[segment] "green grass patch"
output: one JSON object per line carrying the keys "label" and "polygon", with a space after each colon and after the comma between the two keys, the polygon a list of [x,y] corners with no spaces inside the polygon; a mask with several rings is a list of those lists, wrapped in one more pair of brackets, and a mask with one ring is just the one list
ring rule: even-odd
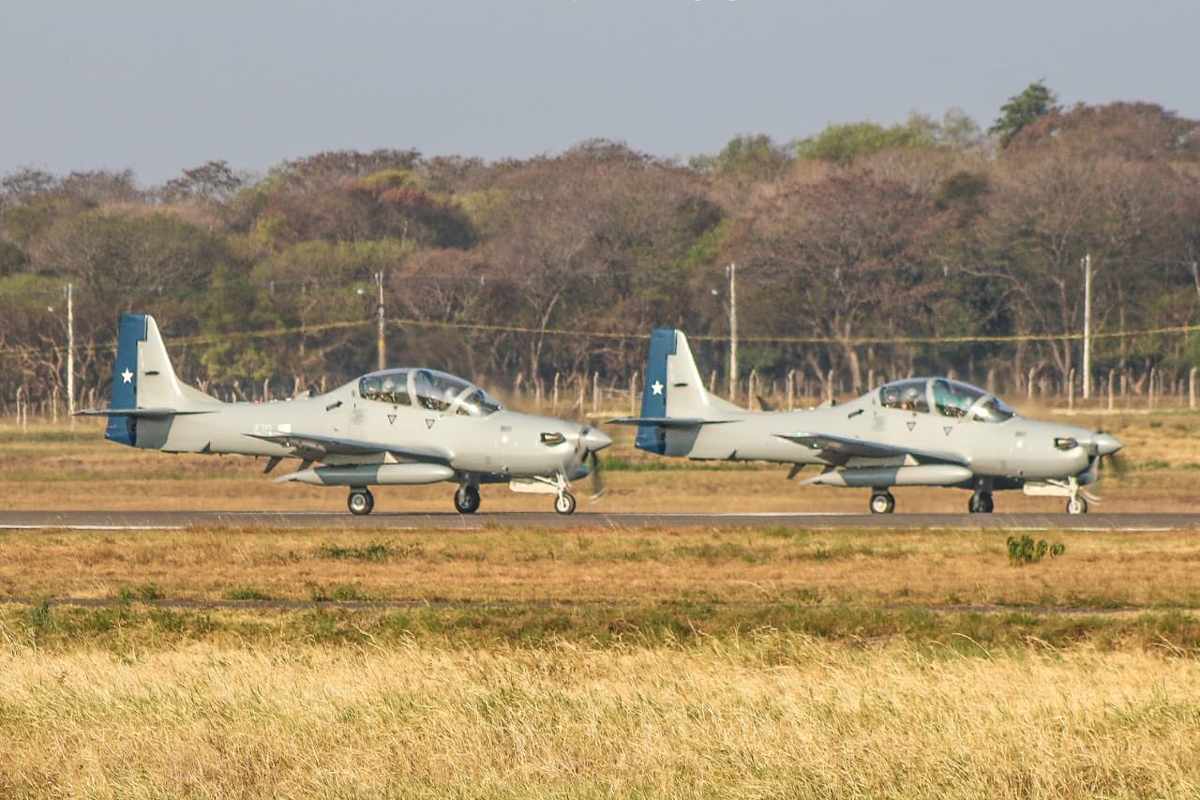
{"label": "green grass patch", "polygon": [[322,544],[317,550],[317,557],[326,559],[345,560],[352,560],[378,563],[396,559],[421,557],[424,553],[423,545],[416,543],[411,543],[399,546],[377,541],[362,545],[341,545],[330,543]]}
{"label": "green grass patch", "polygon": [[[573,641],[590,647],[687,646],[712,639],[734,642],[760,631],[794,634],[859,648],[894,639],[916,645],[931,654],[983,656],[998,650],[1090,646],[1105,650],[1145,650],[1190,657],[1200,656],[1200,616],[1175,610],[1146,612],[1135,616],[1091,613],[1039,614],[1020,609],[998,612],[945,612],[922,608],[892,608],[796,603],[727,604],[700,600],[629,605],[454,604],[397,610],[355,609],[335,606],[293,611],[229,610],[178,610],[121,604],[100,609],[44,604],[0,609],[0,629],[13,644],[28,643],[51,650],[74,650],[97,647],[133,654],[199,641],[235,643],[243,645],[313,642],[377,647],[402,646],[414,640],[452,647],[545,647]],[[360,593],[335,587],[322,593],[330,599],[361,599]]]}
{"label": "green grass patch", "polygon": [[116,596],[117,600],[122,603],[142,602],[149,603],[162,599],[164,595],[161,589],[154,583],[147,583],[134,586],[123,586],[118,589]]}

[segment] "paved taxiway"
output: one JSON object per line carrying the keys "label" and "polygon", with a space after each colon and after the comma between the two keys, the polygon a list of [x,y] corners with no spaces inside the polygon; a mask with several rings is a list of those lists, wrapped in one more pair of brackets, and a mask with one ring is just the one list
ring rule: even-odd
{"label": "paved taxiway", "polygon": [[811,529],[855,528],[908,530],[915,529],[981,529],[1007,531],[1080,530],[1144,532],[1200,528],[1200,514],[1098,514],[1078,515],[1056,514],[889,514],[736,513],[718,514],[660,513],[607,513],[581,512],[567,517],[550,512],[504,512],[463,515],[455,513],[377,513],[359,518],[346,513],[308,512],[169,511],[0,511],[0,529],[141,530],[183,529],[200,527],[327,528],[470,530],[501,527],[580,529],[590,528],[687,527],[734,528],[752,526],[780,526]]}

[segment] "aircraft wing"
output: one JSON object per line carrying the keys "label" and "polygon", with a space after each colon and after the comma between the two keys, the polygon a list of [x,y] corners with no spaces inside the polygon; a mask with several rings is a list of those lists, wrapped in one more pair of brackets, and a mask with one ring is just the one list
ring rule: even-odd
{"label": "aircraft wing", "polygon": [[298,433],[280,433],[276,434],[243,434],[249,437],[277,444],[292,449],[296,455],[309,460],[319,461],[330,455],[349,456],[389,453],[397,457],[416,461],[448,465],[454,454],[443,448],[426,446],[408,447],[344,438]]}
{"label": "aircraft wing", "polygon": [[651,425],[669,428],[687,428],[715,424],[724,424],[739,421],[735,419],[712,419],[665,417],[624,417],[608,420],[606,424],[635,425]]}
{"label": "aircraft wing", "polygon": [[830,460],[844,462],[852,458],[893,458],[911,456],[921,462],[945,463],[966,465],[959,455],[922,449],[917,449],[860,439],[820,433],[796,433],[794,434],[775,434],[779,438],[784,439],[820,452],[822,456]]}
{"label": "aircraft wing", "polygon": [[214,410],[181,410],[164,407],[141,407],[139,408],[119,408],[87,409],[74,412],[74,416],[126,416],[148,418],[163,418],[171,416],[215,413]]}

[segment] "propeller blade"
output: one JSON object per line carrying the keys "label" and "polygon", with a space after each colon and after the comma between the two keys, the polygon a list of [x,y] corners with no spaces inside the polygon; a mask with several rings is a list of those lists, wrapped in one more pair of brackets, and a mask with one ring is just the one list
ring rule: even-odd
{"label": "propeller blade", "polygon": [[1108,462],[1107,466],[1111,467],[1113,474],[1119,478],[1125,476],[1129,468],[1129,462],[1119,453],[1115,453],[1110,455],[1103,457]]}
{"label": "propeller blade", "polygon": [[598,500],[605,494],[606,490],[601,468],[601,463],[598,455],[596,451],[589,451],[589,456],[591,460],[591,468],[590,468],[592,487],[592,491],[591,500]]}

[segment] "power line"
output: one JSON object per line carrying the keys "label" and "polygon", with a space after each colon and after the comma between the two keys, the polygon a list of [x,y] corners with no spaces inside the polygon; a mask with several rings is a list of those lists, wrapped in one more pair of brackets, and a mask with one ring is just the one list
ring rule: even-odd
{"label": "power line", "polygon": [[[854,337],[806,336],[739,336],[739,341],[760,344],[799,344],[855,346],[874,345],[1003,343],[1081,341],[1085,336],[1082,332],[1053,334],[971,335],[959,336],[876,336]],[[551,328],[428,320],[392,318],[386,322],[388,328],[424,328],[619,340],[648,340],[650,333]],[[316,334],[328,331],[370,327],[377,324],[377,320],[352,320],[258,331],[227,332],[176,337],[166,336],[172,345],[196,345]],[[1127,339],[1159,335],[1200,333],[1200,323],[1137,330],[1091,333],[1091,339]],[[17,345],[0,348],[0,355],[31,355],[63,351],[63,346],[38,347]],[[728,335],[689,334],[690,340],[727,342]],[[87,348],[95,352],[111,352],[117,347],[114,343]]]}

